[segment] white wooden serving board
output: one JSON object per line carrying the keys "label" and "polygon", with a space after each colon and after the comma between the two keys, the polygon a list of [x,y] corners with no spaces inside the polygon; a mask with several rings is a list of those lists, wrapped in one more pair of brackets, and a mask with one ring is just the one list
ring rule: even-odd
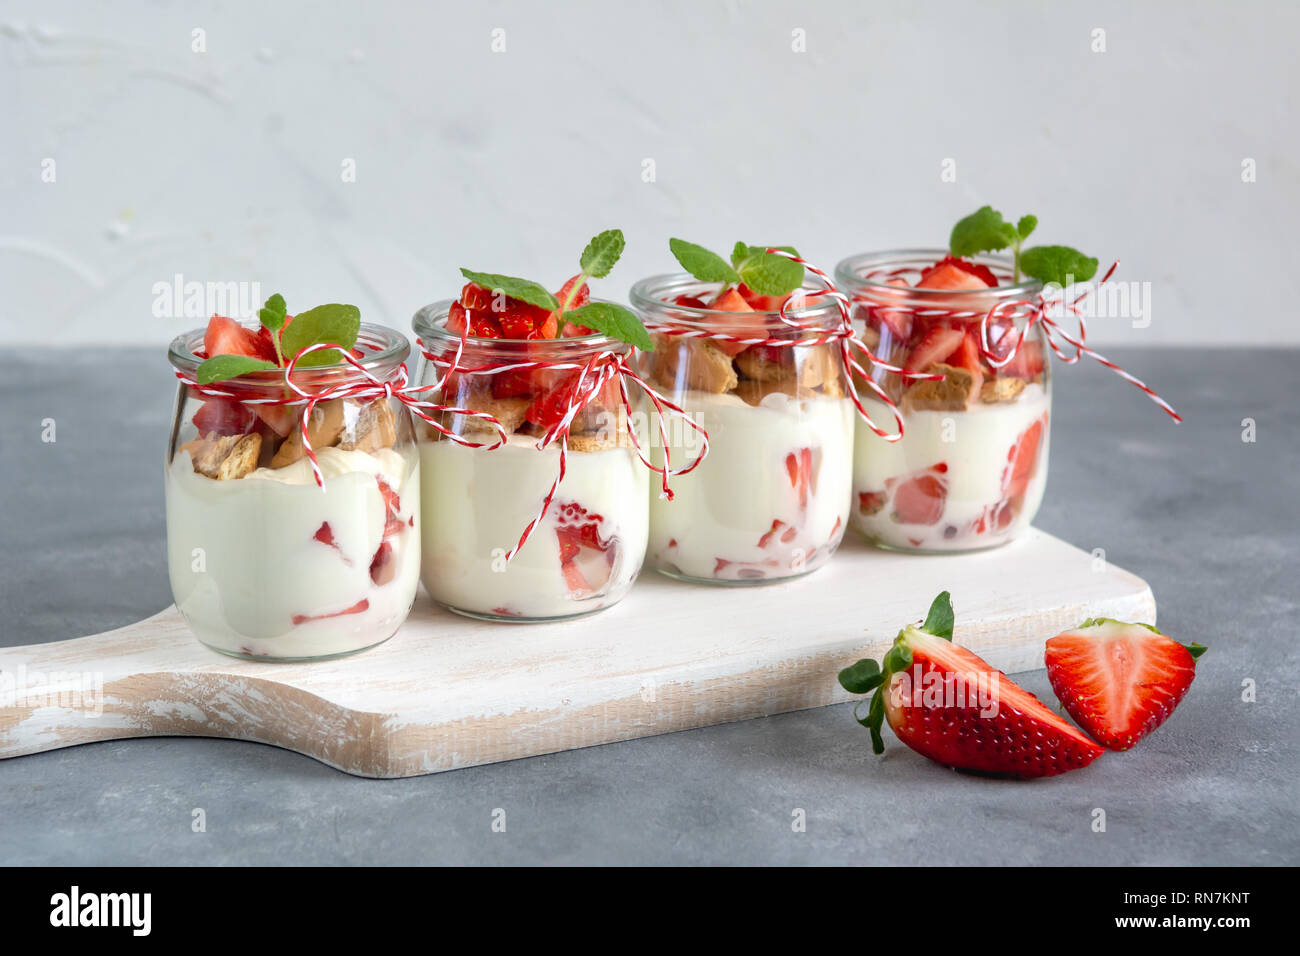
{"label": "white wooden serving board", "polygon": [[[996,551],[948,557],[897,556],[849,539],[830,565],[801,580],[751,589],[689,586],[647,572],[622,604],[583,620],[549,625],[493,624],[470,621],[434,606],[422,592],[406,625],[385,645],[349,658],[309,664],[246,663],[209,651],[195,640],[174,607],[127,628],[55,643],[0,649],[0,759],[112,738],[179,735],[212,736],[264,742],[309,755],[346,772],[369,777],[399,777],[430,773],[836,703],[850,698],[837,684],[836,671],[863,656],[880,656],[903,624],[922,618],[936,593],[951,590],[957,617],[956,639],[1008,673],[1041,667],[1044,640],[1092,615],[1155,622],[1155,602],[1146,582],[1044,533],[1035,531]],[[102,681],[102,693],[88,701],[58,689],[83,673]]]}

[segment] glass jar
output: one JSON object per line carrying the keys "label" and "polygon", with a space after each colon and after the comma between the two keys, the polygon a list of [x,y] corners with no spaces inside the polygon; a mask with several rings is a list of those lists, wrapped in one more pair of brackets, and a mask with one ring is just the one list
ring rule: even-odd
{"label": "glass jar", "polygon": [[[304,405],[250,405],[239,399],[293,399],[279,370],[254,373],[203,387],[231,393],[231,398],[209,395],[183,382],[179,389],[166,463],[165,480],[169,573],[176,605],[200,641],[216,651],[249,660],[304,661],[340,656],[376,645],[393,635],[410,611],[418,582],[419,500],[418,458],[408,412],[396,399],[335,399],[317,403],[309,420],[310,439],[325,483],[319,488],[300,436]],[[383,327],[363,323],[356,343],[362,365],[380,381],[391,380],[410,351],[405,336]],[[367,380],[352,366],[342,364],[295,370],[292,381],[307,393]],[[177,337],[170,346],[170,362],[193,382],[205,333],[200,328]]]}
{"label": "glass jar", "polygon": [[[708,455],[698,467],[672,479],[673,501],[652,490],[649,561],[659,572],[695,583],[749,585],[786,579],[816,570],[828,561],[843,537],[849,510],[854,412],[839,342],[814,345],[745,345],[710,335],[797,343],[839,328],[839,307],[825,299],[808,299],[809,307],[790,312],[787,318],[805,327],[795,330],[775,312],[734,312],[676,304],[679,297],[709,302],[720,288],[682,273],[644,279],[631,290],[631,302],[651,330],[656,350],[638,355],[638,370],[653,388],[684,409],[708,435]],[[692,430],[674,427],[669,436],[670,464],[676,470],[696,458],[699,436]],[[655,448],[654,464],[662,467],[662,448]],[[703,338],[664,332],[703,333]]]}
{"label": "glass jar", "polygon": [[[630,420],[644,449],[644,395],[630,382],[631,420],[622,404],[617,378],[608,381],[573,420],[568,437],[564,474],[545,513],[518,548],[521,537],[538,516],[561,471],[559,439],[539,449],[539,438],[564,415],[582,366],[603,353],[625,356],[631,346],[599,335],[533,340],[469,338],[455,371],[439,390],[422,394],[422,401],[490,414],[500,421],[508,437],[498,448],[499,431],[481,418],[445,413],[432,414],[446,430],[479,448],[451,440],[430,424],[416,420],[423,479],[422,577],[426,590],[439,604],[467,616],[494,621],[539,622],[574,618],[614,605],[628,593],[643,564],[648,531],[647,499],[649,475],[626,431]],[[423,356],[417,376],[420,385],[435,385],[448,369],[431,360],[449,361],[459,347],[460,335],[445,329],[451,300],[420,308],[412,322]],[[559,364],[567,367],[493,371],[520,362]]]}
{"label": "glass jar", "polygon": [[[882,359],[896,366],[948,375],[944,382],[909,381],[873,366],[874,381],[900,407],[904,438],[892,443],[876,436],[862,420],[857,423],[853,484],[852,524],[879,547],[916,552],[976,551],[1006,543],[1028,528],[1038,510],[1047,478],[1051,393],[1047,343],[1041,324],[1028,325],[1029,306],[1043,291],[1037,279],[1012,284],[1010,260],[996,256],[972,256],[969,260],[989,268],[999,280],[999,286],[961,291],[913,288],[920,271],[948,255],[945,249],[869,253],[845,259],[836,266],[836,284],[854,302],[854,317],[867,345]],[[894,432],[894,413],[861,381],[858,393],[877,425]],[[996,369],[980,351],[981,322],[988,314],[988,346],[1000,361],[1024,335],[1018,354],[1004,366]]]}

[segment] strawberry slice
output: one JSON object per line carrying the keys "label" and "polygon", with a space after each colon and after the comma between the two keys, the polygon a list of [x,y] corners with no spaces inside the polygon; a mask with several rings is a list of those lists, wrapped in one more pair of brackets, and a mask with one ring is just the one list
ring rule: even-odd
{"label": "strawberry slice", "polygon": [[616,557],[616,539],[603,537],[600,530],[604,520],[600,514],[590,513],[581,505],[571,502],[556,503],[556,537],[560,552],[562,574],[572,597],[578,599],[592,596],[603,590],[609,582]]}
{"label": "strawberry slice", "polygon": [[451,304],[445,327],[450,333],[460,336],[466,333],[468,326],[468,312],[461,302],[457,301]]}
{"label": "strawberry slice", "polygon": [[886,492],[860,492],[858,496],[859,500],[859,512],[864,515],[873,515],[878,513],[884,508],[887,498]]}
{"label": "strawberry slice", "polygon": [[1163,723],[1182,700],[1195,677],[1196,660],[1207,648],[1198,644],[1183,645],[1150,626],[1107,619],[1090,619],[1075,629],[1052,638],[1046,643],[1045,662],[1053,689],[1070,715],[1099,742],[1113,750],[1127,750]]}
{"label": "strawberry slice", "polygon": [[876,692],[863,722],[871,732],[873,751],[884,753],[881,724],[886,720],[901,742],[922,755],[953,768],[985,774],[1023,778],[1051,776],[1086,766],[1105,750],[973,652],[952,643],[953,610],[946,590],[936,598],[923,625],[904,628],[880,665],[868,659],[839,672],[840,685],[852,693]]}
{"label": "strawberry slice", "polygon": [[922,271],[916,288],[947,290],[956,290],[979,289],[998,286],[997,279],[989,268],[957,257],[947,256]]}
{"label": "strawberry slice", "polygon": [[361,613],[365,612],[369,607],[368,598],[363,598],[355,604],[343,610],[337,612],[314,615],[296,614],[292,616],[292,622],[295,627],[305,623]]}
{"label": "strawberry slice", "polygon": [[978,340],[978,333],[973,330],[967,330],[961,342],[948,359],[949,364],[969,371],[973,377],[973,395],[977,398],[985,378],[985,373],[980,354]]}
{"label": "strawberry slice", "polygon": [[192,421],[201,436],[213,432],[221,436],[242,435],[248,431],[254,420],[254,416],[247,406],[233,400],[220,397],[210,397],[194,413]]}
{"label": "strawberry slice", "polygon": [[905,365],[905,370],[923,372],[936,362],[945,362],[962,343],[966,335],[960,330],[942,326],[936,326],[928,329],[921,337],[908,356]]}
{"label": "strawberry slice", "polygon": [[268,337],[264,343],[256,331],[246,328],[230,318],[214,314],[210,319],[204,337],[204,349],[208,357],[224,354],[239,355],[265,359],[274,362],[276,358],[274,350]]}
{"label": "strawberry slice", "polygon": [[383,540],[373,556],[369,571],[372,582],[377,586],[382,586],[391,582],[396,576],[396,565],[393,555],[393,548],[389,541]]}
{"label": "strawberry slice", "polygon": [[1046,424],[1047,415],[1032,423],[1019,437],[1007,454],[1008,464],[1002,475],[1002,485],[1005,495],[1010,499],[1024,494],[1037,469],[1039,449]]}
{"label": "strawberry slice", "polygon": [[[765,338],[766,332],[763,320],[736,289],[728,287],[722,291],[708,307],[714,310],[736,313],[744,316],[729,324],[736,327],[728,329],[728,333],[740,337]],[[714,344],[726,354],[734,356],[745,350],[746,345],[715,339]]]}
{"label": "strawberry slice", "polygon": [[805,447],[794,453],[787,454],[785,461],[787,471],[792,487],[797,491],[800,509],[806,509],[811,494],[815,493],[817,480],[817,466],[820,456],[815,456],[811,448]]}
{"label": "strawberry slice", "polygon": [[937,524],[943,516],[948,486],[948,479],[930,471],[909,477],[896,486],[892,519],[902,524],[927,525]]}

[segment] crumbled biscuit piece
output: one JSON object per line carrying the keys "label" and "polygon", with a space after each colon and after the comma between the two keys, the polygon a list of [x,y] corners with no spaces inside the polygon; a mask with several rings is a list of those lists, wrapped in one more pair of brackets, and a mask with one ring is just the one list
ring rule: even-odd
{"label": "crumbled biscuit piece", "polygon": [[241,478],[256,470],[262,442],[261,434],[251,433],[238,437],[232,449],[220,465],[216,476],[217,480],[232,480]]}
{"label": "crumbled biscuit piece", "polygon": [[369,453],[393,446],[396,441],[396,421],[391,407],[386,399],[378,398],[359,408],[357,418],[344,431],[339,447],[345,450],[359,450]]}
{"label": "crumbled biscuit piece", "polygon": [[986,381],[980,389],[980,400],[985,403],[1013,402],[1026,387],[1026,382],[1022,379],[1010,377],[1003,377]]}
{"label": "crumbled biscuit piece", "polygon": [[946,376],[940,381],[918,381],[908,389],[905,400],[916,410],[965,410],[969,407],[974,389],[974,376],[969,370],[936,362],[926,371]]}
{"label": "crumbled biscuit piece", "polygon": [[190,453],[195,471],[215,480],[231,480],[243,477],[257,468],[262,436],[256,433],[244,435],[220,436],[213,432],[184,444],[179,450]]}
{"label": "crumbled biscuit piece", "polygon": [[[499,420],[508,435],[516,431],[524,422],[531,400],[525,397],[494,398],[483,396],[474,398],[474,404],[468,406],[473,410],[489,414]],[[447,426],[457,434],[477,440],[497,437],[497,430],[490,422],[476,417],[465,415],[453,415]]]}
{"label": "crumbled biscuit piece", "polygon": [[653,377],[668,388],[683,388],[720,394],[734,390],[739,380],[731,358],[711,340],[680,338],[664,338],[656,343],[656,349],[651,353],[654,365]]}
{"label": "crumbled biscuit piece", "polygon": [[838,394],[842,394],[841,375],[842,353],[837,345],[828,344],[824,345],[797,348],[795,357],[799,372],[799,385],[811,389],[833,390]]}
{"label": "crumbled biscuit piece", "polygon": [[786,377],[795,378],[795,368],[780,361],[775,361],[768,355],[761,352],[759,348],[752,347],[738,354],[735,359],[736,367],[745,378],[761,382],[773,382]]}
{"label": "crumbled biscuit piece", "polygon": [[881,335],[880,330],[871,326],[865,326],[860,337],[863,343],[870,351],[875,352],[879,347],[881,340]]}
{"label": "crumbled biscuit piece", "polygon": [[[317,452],[336,443],[344,429],[344,411],[342,398],[318,403],[311,413],[308,430],[312,448]],[[305,453],[300,425],[296,423],[277,451],[272,462],[272,467],[279,468],[290,464],[304,457]]]}

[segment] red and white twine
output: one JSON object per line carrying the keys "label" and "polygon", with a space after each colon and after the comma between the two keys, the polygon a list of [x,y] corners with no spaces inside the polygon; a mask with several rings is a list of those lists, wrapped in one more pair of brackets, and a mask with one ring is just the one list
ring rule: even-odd
{"label": "red and white twine", "polygon": [[[416,344],[433,367],[446,369],[439,379],[424,390],[441,390],[452,374],[497,375],[511,372],[539,370],[581,372],[571,391],[563,414],[535,443],[539,451],[558,443],[559,457],[558,474],[548,490],[536,515],[524,528],[517,543],[504,557],[507,562],[513,559],[548,513],[567,471],[568,439],[573,422],[611,380],[618,380],[619,404],[624,416],[626,431],[632,446],[643,465],[660,476],[662,496],[672,501],[671,477],[690,473],[702,462],[709,449],[708,433],[685,410],[655,390],[628,362],[626,354],[604,349],[584,362],[551,362],[536,360],[461,367],[467,332],[462,332],[451,360],[431,352],[421,339]],[[647,456],[638,436],[627,386],[629,380],[636,383],[647,396],[653,407],[664,457],[663,467],[654,465]],[[671,464],[667,419],[670,414],[676,415],[700,437],[701,447],[698,455],[684,467],[674,469]],[[474,413],[496,424],[501,433],[500,441],[484,446],[441,429],[445,436],[459,444],[491,450],[505,444],[505,432],[496,418],[485,413]]]}

